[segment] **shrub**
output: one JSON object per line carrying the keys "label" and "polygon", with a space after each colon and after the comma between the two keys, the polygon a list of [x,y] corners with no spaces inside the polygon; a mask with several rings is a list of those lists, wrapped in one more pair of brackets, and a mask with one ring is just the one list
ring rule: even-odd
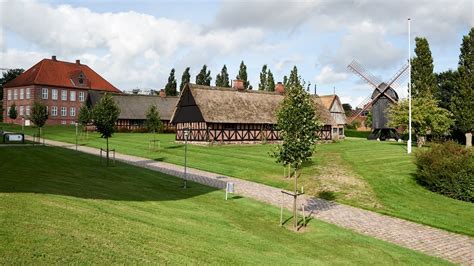
{"label": "shrub", "polygon": [[415,155],[415,162],[417,166],[417,181],[432,191],[457,199],[470,202],[474,202],[474,153],[467,149],[451,141],[440,144],[433,144],[430,149],[422,150],[417,151]]}

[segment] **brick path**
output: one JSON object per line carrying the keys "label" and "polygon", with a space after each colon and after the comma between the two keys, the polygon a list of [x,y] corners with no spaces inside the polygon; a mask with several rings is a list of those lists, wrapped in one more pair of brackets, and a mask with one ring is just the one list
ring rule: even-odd
{"label": "brick path", "polygon": [[[389,242],[434,256],[442,258],[452,262],[464,265],[474,265],[474,239],[467,236],[453,233],[408,221],[345,205],[303,195],[299,200],[299,204],[304,203],[306,212],[323,221]],[[281,206],[282,202],[287,209],[292,209],[292,200],[290,196],[283,197],[280,189],[261,184],[194,169],[188,168],[187,179],[205,185],[222,189],[227,182],[233,182],[235,191],[237,194],[276,206]],[[183,167],[167,163],[155,161],[135,156],[116,153],[116,157],[119,161],[183,178]],[[75,150],[75,145],[56,141],[46,140],[46,145],[59,146]],[[99,149],[81,146],[77,150],[90,154],[99,155]]]}

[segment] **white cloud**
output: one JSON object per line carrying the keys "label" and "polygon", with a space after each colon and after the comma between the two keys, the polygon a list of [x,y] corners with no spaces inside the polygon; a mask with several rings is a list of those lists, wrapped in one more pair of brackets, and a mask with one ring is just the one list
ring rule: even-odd
{"label": "white cloud", "polygon": [[347,73],[335,72],[332,68],[331,66],[324,66],[321,70],[320,72],[315,78],[316,83],[324,85],[336,83],[344,80],[347,79]]}

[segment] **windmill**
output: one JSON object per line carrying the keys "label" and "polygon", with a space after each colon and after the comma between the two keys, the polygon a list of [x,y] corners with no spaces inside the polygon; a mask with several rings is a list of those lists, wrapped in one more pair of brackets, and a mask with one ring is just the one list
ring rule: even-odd
{"label": "windmill", "polygon": [[391,104],[397,104],[399,98],[396,91],[401,90],[400,83],[404,81],[407,77],[408,64],[404,65],[388,82],[382,82],[358,63],[354,60],[347,66],[350,70],[359,76],[370,85],[374,88],[373,92],[353,110],[349,116],[348,120],[349,124],[362,114],[367,112],[370,107],[372,111],[372,132],[368,138],[369,139],[377,139],[384,140],[388,138],[392,138],[399,139],[398,135],[395,129],[388,127],[388,119],[385,111]]}

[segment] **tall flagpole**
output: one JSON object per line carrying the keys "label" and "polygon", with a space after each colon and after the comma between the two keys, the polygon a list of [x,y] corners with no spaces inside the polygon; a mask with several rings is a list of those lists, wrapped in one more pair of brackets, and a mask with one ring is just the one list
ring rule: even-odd
{"label": "tall flagpole", "polygon": [[409,126],[408,124],[409,137],[407,145],[407,152],[409,155],[412,151],[412,121],[411,100],[411,50],[410,43],[411,39],[410,32],[410,23],[411,21],[409,17],[408,20],[408,91],[409,111]]}

